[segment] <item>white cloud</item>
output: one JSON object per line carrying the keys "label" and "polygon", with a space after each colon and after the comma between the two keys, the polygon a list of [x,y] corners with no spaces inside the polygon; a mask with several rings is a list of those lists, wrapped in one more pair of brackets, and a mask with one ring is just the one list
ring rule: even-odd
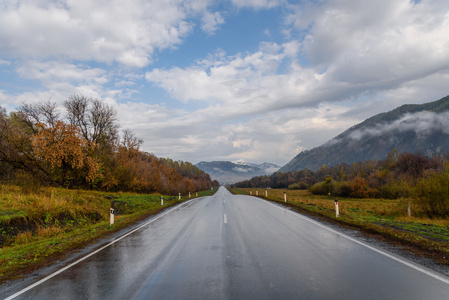
{"label": "white cloud", "polygon": [[231,0],[232,4],[240,8],[244,8],[244,7],[248,8],[263,9],[269,9],[277,6],[281,4],[281,0]]}
{"label": "white cloud", "polygon": [[[176,67],[168,70],[156,69],[146,73],[146,79],[160,86],[169,92],[174,97],[186,103],[190,100],[217,101],[239,106],[243,105],[249,108],[250,113],[274,101],[278,101],[286,94],[284,89],[281,93],[281,88],[289,84],[290,80],[285,81],[285,76],[277,76],[276,72],[280,64],[291,56],[294,42],[290,42],[283,45],[272,43],[261,43],[259,51],[244,55],[240,54],[229,57],[224,56],[222,51],[214,57],[201,61],[196,65],[183,69]],[[282,83],[282,87],[277,85]]]}
{"label": "white cloud", "polygon": [[439,114],[427,111],[423,111],[425,112],[411,113],[406,114],[396,121],[387,123],[379,124],[373,128],[358,130],[351,133],[350,138],[357,140],[359,140],[366,136],[378,136],[389,132],[396,131],[402,132],[407,131],[414,131],[419,136],[426,135],[433,131],[440,131],[449,134],[449,113],[439,113]]}
{"label": "white cloud", "polygon": [[295,13],[287,18],[287,22],[294,25],[299,30],[309,29],[303,42],[302,49],[307,58],[317,67],[327,67],[327,75],[334,81],[339,81],[355,85],[363,85],[367,88],[381,88],[395,87],[408,80],[425,76],[439,70],[449,68],[449,53],[447,49],[449,41],[449,16],[447,12],[449,8],[449,3],[440,1],[422,1],[417,4],[407,0],[395,1],[382,0],[374,2],[346,1],[333,1],[316,3],[310,1],[294,8]]}
{"label": "white cloud", "polygon": [[[10,57],[48,58],[53,57],[66,58],[85,61],[94,60],[101,62],[116,62],[133,67],[142,67],[150,63],[155,49],[162,50],[180,44],[185,37],[192,31],[193,24],[188,18],[200,14],[210,15],[207,11],[207,2],[200,0],[192,0],[187,3],[177,0],[158,1],[128,0],[125,5],[120,0],[106,1],[68,0],[64,2],[58,2],[47,0],[39,1],[25,0],[20,2],[2,1],[0,13],[0,51]],[[223,19],[219,14],[213,13],[205,28],[211,30],[223,23]]]}
{"label": "white cloud", "polygon": [[218,12],[211,13],[209,12],[205,12],[202,17],[202,22],[201,29],[206,32],[210,34],[212,34],[217,30],[219,25],[221,25],[225,23],[224,17]]}
{"label": "white cloud", "polygon": [[[279,157],[277,163],[284,163],[299,152],[322,144],[351,126],[377,113],[390,110],[404,103],[433,101],[445,95],[449,68],[449,24],[448,7],[437,12],[429,8],[436,4],[425,0],[416,5],[407,1],[384,1],[365,5],[354,1],[328,1],[322,2],[306,2],[298,6],[289,6],[293,14],[286,19],[291,27],[290,33],[293,37],[296,30],[305,38],[291,39],[284,44],[262,43],[257,51],[228,56],[222,51],[187,68],[156,69],[145,74],[147,80],[163,88],[173,97],[186,103],[199,100],[210,103],[209,107],[198,111],[194,115],[198,124],[204,121],[202,128],[207,128],[206,122],[220,123],[221,127],[212,126],[214,132],[205,130],[204,135],[214,135],[216,144],[210,142],[209,149],[219,149],[215,155],[232,160],[241,159],[252,161],[272,161]],[[205,139],[202,132],[194,133],[200,141]],[[247,122],[235,122],[239,118],[250,118]]]}
{"label": "white cloud", "polygon": [[238,167],[234,167],[233,170],[237,172],[244,173],[246,173],[250,170],[242,168]]}
{"label": "white cloud", "polygon": [[17,73],[22,77],[32,79],[37,79],[45,83],[54,82],[69,82],[73,81],[80,82],[95,82],[102,85],[108,81],[107,75],[105,70],[98,68],[91,68],[86,65],[78,65],[57,61],[46,61],[30,60],[22,63],[17,69]]}

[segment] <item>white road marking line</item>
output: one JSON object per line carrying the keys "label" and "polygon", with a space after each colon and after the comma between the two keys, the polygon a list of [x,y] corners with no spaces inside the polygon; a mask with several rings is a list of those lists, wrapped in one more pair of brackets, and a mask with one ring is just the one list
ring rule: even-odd
{"label": "white road marking line", "polygon": [[223,220],[224,224],[227,224],[227,216],[225,213],[223,216]]}
{"label": "white road marking line", "polygon": [[[39,285],[54,277],[59,274],[81,262],[110,246],[121,240],[131,234],[137,231],[151,223],[166,215],[174,210],[178,209],[190,203],[191,201],[182,204],[174,207],[160,215],[127,233],[113,241],[95,251],[90,253],[74,262],[59,270],[38,281],[31,285],[12,295],[3,300],[10,300],[15,298],[21,295]],[[201,199],[197,198],[196,200]]]}
{"label": "white road marking line", "polygon": [[[280,209],[282,209],[299,217],[307,221],[345,238],[365,247],[390,258],[394,260],[410,267],[425,274],[441,281],[449,285],[449,279],[413,263],[410,261],[401,258],[389,253],[358,240],[347,235],[343,233],[337,231],[329,227],[311,219],[299,213],[289,210],[284,209],[286,208],[275,204],[265,201],[266,202]],[[265,200],[259,199],[263,201]]]}

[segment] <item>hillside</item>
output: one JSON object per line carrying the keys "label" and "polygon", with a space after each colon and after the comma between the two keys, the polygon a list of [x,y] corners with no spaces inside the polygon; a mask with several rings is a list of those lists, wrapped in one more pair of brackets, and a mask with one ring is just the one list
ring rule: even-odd
{"label": "hillside", "polygon": [[286,172],[305,169],[317,170],[324,164],[329,167],[344,163],[350,164],[354,162],[372,160],[380,160],[385,159],[390,151],[395,148],[401,153],[406,152],[412,153],[419,152],[425,155],[444,154],[449,151],[449,95],[437,101],[419,105],[403,105],[389,112],[378,114],[352,127],[326,143],[313,149],[301,152],[288,163],[279,170],[279,172]]}
{"label": "hillside", "polygon": [[255,176],[270,175],[279,169],[279,166],[271,163],[254,164],[242,162],[219,161],[207,162],[202,161],[196,165],[199,169],[209,174],[212,180],[216,180],[222,184],[231,184],[240,181],[246,180],[251,178]]}

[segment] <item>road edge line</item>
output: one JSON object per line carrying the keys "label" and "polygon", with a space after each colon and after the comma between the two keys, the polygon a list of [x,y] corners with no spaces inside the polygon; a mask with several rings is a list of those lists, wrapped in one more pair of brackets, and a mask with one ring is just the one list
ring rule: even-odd
{"label": "road edge line", "polygon": [[[146,226],[168,214],[174,210],[181,208],[192,201],[188,201],[173,207],[159,215],[158,215],[145,223],[135,228],[114,240],[110,242],[104,246],[86,255],[72,263],[66,266],[36,282],[8,297],[3,300],[10,300],[15,298],[36,287],[70,268],[92,256],[98,253],[116,243],[126,237]],[[197,200],[201,198],[195,198],[191,200]]]}
{"label": "road edge line", "polygon": [[[441,281],[449,285],[449,278],[447,278],[431,270],[419,265],[404,258],[399,257],[393,254],[381,249],[377,248],[366,243],[358,240],[343,233],[331,228],[304,215],[300,213],[270,202],[265,200],[265,202],[278,208],[286,210],[291,213],[309,222],[329,231],[339,235],[347,239],[365,247],[369,249],[410,267],[425,274]],[[257,197],[251,197],[256,199],[263,200]]]}

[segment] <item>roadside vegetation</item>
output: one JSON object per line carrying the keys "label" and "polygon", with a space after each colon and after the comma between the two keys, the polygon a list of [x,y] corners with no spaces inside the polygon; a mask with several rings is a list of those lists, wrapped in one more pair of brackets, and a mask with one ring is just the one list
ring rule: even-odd
{"label": "roadside vegetation", "polygon": [[[368,234],[374,235],[396,245],[409,249],[419,255],[430,257],[439,263],[449,265],[449,220],[446,216],[436,217],[428,217],[428,210],[421,206],[416,198],[387,199],[338,197],[330,195],[317,195],[307,190],[270,189],[254,188],[231,188],[232,193],[258,196],[265,199],[281,203],[301,212],[315,216],[341,225],[359,229]],[[340,215],[336,218],[335,205],[335,200],[338,200],[339,211]],[[410,205],[410,217],[406,205]],[[287,203],[284,202],[284,193],[286,193]],[[264,197],[267,191],[269,197]]]}
{"label": "roadside vegetation", "polygon": [[[177,196],[163,196],[165,206],[161,207],[161,194],[140,194],[125,192],[112,192],[77,190],[49,187],[30,192],[18,186],[6,185],[0,185],[0,282],[17,277],[46,265],[72,251],[82,247],[151,215],[155,214],[166,208],[188,199],[188,194],[182,196],[180,201]],[[109,212],[112,200],[116,209],[115,220],[114,224],[110,227]],[[209,189],[198,193],[198,196],[210,195],[213,191]],[[196,192],[191,194],[192,198],[196,196]]]}
{"label": "roadside vegetation", "polygon": [[137,137],[129,129],[120,130],[114,109],[101,100],[75,95],[64,102],[63,108],[51,102],[24,104],[17,110],[8,114],[0,107],[0,182],[17,184],[30,189],[47,186],[74,188],[108,191],[124,191],[144,193],[152,193],[157,192],[169,195],[210,189],[213,184],[218,184],[211,181],[210,176],[190,163],[161,158],[140,150],[143,141]]}
{"label": "roadside vegetation", "polygon": [[329,195],[337,197],[363,199],[392,199],[396,200],[409,199],[417,209],[415,216],[433,219],[449,218],[449,165],[447,156],[439,155],[428,157],[417,154],[404,153],[400,154],[394,149],[384,161],[370,161],[355,163],[351,165],[343,164],[329,168],[324,165],[318,170],[314,172],[307,169],[295,172],[283,173],[276,173],[270,176],[255,177],[249,180],[234,184],[233,187],[242,188],[277,188],[307,190],[314,195]]}

